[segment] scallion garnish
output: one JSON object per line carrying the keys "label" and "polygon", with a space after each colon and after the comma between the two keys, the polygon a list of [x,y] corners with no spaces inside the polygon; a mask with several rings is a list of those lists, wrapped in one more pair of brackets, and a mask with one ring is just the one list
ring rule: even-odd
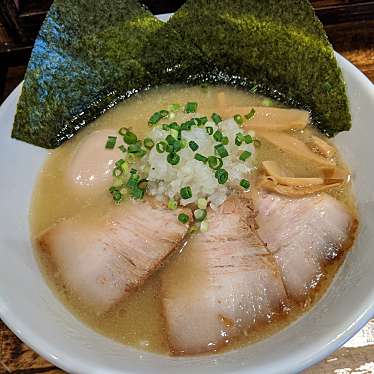
{"label": "scallion garnish", "polygon": [[165,118],[168,117],[169,113],[169,111],[165,110],[161,110],[159,113],[161,117],[161,118]]}
{"label": "scallion garnish", "polygon": [[219,144],[214,147],[217,154],[220,158],[224,158],[228,156],[229,155],[228,152],[223,144]]}
{"label": "scallion garnish", "polygon": [[194,159],[198,160],[196,161],[202,161],[200,162],[206,163],[208,159],[208,158],[199,153],[196,153],[194,157]]}
{"label": "scallion garnish", "polygon": [[123,135],[123,139],[125,143],[129,145],[134,144],[136,144],[138,140],[136,134],[128,130],[127,130],[125,134]]}
{"label": "scallion garnish", "polygon": [[169,129],[169,124],[162,124],[162,129],[166,131],[170,130]]}
{"label": "scallion garnish", "polygon": [[184,213],[180,213],[178,216],[178,220],[182,223],[184,224],[188,223],[189,220],[189,216],[188,215]]}
{"label": "scallion garnish", "polygon": [[151,125],[155,125],[159,122],[162,117],[160,113],[161,112],[156,112],[154,113],[153,113],[151,117],[149,119],[148,123]]}
{"label": "scallion garnish", "polygon": [[126,161],[123,159],[119,159],[121,160],[116,161],[115,165],[117,165],[115,166],[122,169],[122,166]]}
{"label": "scallion garnish", "polygon": [[244,121],[243,117],[239,114],[235,114],[237,115],[233,115],[235,116],[233,117],[236,123],[240,126],[242,125]]}
{"label": "scallion garnish", "polygon": [[128,148],[128,152],[134,154],[135,154],[141,151],[141,148],[139,144],[130,144]]}
{"label": "scallion garnish", "polygon": [[250,187],[250,183],[249,181],[245,179],[241,179],[240,184],[240,186],[244,188],[244,189],[248,189]]}
{"label": "scallion garnish", "polygon": [[173,122],[169,124],[168,127],[169,129],[173,129],[179,131],[180,128],[178,124],[176,123],[178,122]]}
{"label": "scallion garnish", "polygon": [[244,140],[246,144],[249,144],[253,142],[253,140],[251,136],[252,135],[247,134],[244,136]]}
{"label": "scallion garnish", "polygon": [[222,159],[215,156],[209,156],[208,159],[208,164],[211,169],[216,170],[220,169],[223,165],[223,163]]}
{"label": "scallion garnish", "polygon": [[212,135],[214,131],[213,127],[209,126],[208,127],[207,125],[206,130],[209,135]]}
{"label": "scallion garnish", "polygon": [[227,182],[228,178],[228,172],[224,169],[220,169],[215,172],[215,177],[217,180],[219,184],[223,184]]}
{"label": "scallion garnish", "polygon": [[207,211],[204,209],[196,209],[194,212],[194,216],[196,221],[198,222],[202,222],[205,219],[207,215]]}
{"label": "scallion garnish", "polygon": [[113,149],[115,146],[117,138],[116,136],[108,136],[108,137],[105,147],[107,149]]}
{"label": "scallion garnish", "polygon": [[221,142],[221,141],[223,137],[223,135],[221,131],[220,130],[216,130],[213,135],[214,140],[218,141],[216,142]]}
{"label": "scallion garnish", "polygon": [[206,209],[208,204],[208,201],[204,198],[199,198],[197,202],[197,205],[199,209]]}
{"label": "scallion garnish", "polygon": [[156,144],[156,151],[159,153],[164,153],[166,149],[167,143],[163,141],[162,141]]}
{"label": "scallion garnish", "polygon": [[188,199],[192,197],[192,191],[190,186],[185,186],[187,187],[182,187],[180,190],[180,194],[182,199]]}
{"label": "scallion garnish", "polygon": [[196,151],[199,147],[199,146],[195,141],[191,141],[188,143],[190,148],[192,151]]}
{"label": "scallion garnish", "polygon": [[176,141],[176,137],[175,139],[172,135],[168,135],[165,140],[166,140],[166,142],[170,145],[171,145]]}
{"label": "scallion garnish", "polygon": [[244,135],[241,133],[237,133],[235,139],[235,143],[238,147],[239,146],[243,143],[244,139]]}
{"label": "scallion garnish", "polygon": [[114,168],[112,173],[114,177],[118,177],[122,175],[123,173],[123,171],[121,167],[116,167]]}
{"label": "scallion garnish", "polygon": [[222,122],[222,119],[220,115],[216,113],[213,113],[211,117],[213,121],[216,125],[221,122]]}
{"label": "scallion garnish", "polygon": [[247,120],[249,120],[253,118],[255,114],[255,110],[253,107],[250,112],[244,116]]}
{"label": "scallion garnish", "polygon": [[117,190],[112,193],[113,200],[117,203],[119,203],[122,199],[122,193]]}
{"label": "scallion garnish", "polygon": [[179,111],[182,107],[182,105],[177,103],[173,103],[175,104],[171,104],[169,107],[169,109],[171,112],[175,112]]}
{"label": "scallion garnish", "polygon": [[208,122],[208,118],[205,116],[203,117],[198,118],[194,119],[197,121],[197,126],[203,126]]}
{"label": "scallion garnish", "polygon": [[[170,135],[175,139],[177,139],[179,134],[179,131],[173,128],[171,128],[170,131]],[[169,141],[168,143],[170,144]]]}
{"label": "scallion garnish", "polygon": [[172,165],[176,165],[178,164],[180,160],[180,156],[176,153],[174,152],[172,152],[168,154],[167,158],[167,162]]}
{"label": "scallion garnish", "polygon": [[127,128],[123,127],[119,129],[118,133],[122,136],[124,136],[128,130]]}
{"label": "scallion garnish", "polygon": [[203,221],[202,223],[201,221],[200,227],[200,231],[203,232],[207,232],[208,230],[208,223],[207,221]]}
{"label": "scallion garnish", "polygon": [[167,204],[168,209],[173,210],[175,210],[177,207],[177,203],[174,199],[170,199],[168,202],[168,206]]}
{"label": "scallion garnish", "polygon": [[225,136],[221,139],[221,143],[224,145],[228,145],[229,143],[229,138],[226,136]]}
{"label": "scallion garnish", "polygon": [[185,106],[185,112],[188,113],[195,113],[197,110],[198,104],[195,102],[188,102]]}
{"label": "scallion garnish", "polygon": [[241,161],[245,161],[251,156],[251,152],[247,151],[243,151],[240,155],[239,158]]}
{"label": "scallion garnish", "polygon": [[150,138],[146,138],[143,140],[144,146],[144,147],[150,150],[151,149],[154,147],[154,141]]}
{"label": "scallion garnish", "polygon": [[192,127],[193,122],[192,121],[188,121],[183,123],[182,123],[180,127],[181,130],[186,131],[190,131]]}
{"label": "scallion garnish", "polygon": [[124,153],[126,152],[126,147],[124,145],[120,145],[118,148]]}
{"label": "scallion garnish", "polygon": [[254,85],[253,85],[249,91],[249,92],[253,94],[256,93],[257,90],[259,86],[256,84]]}

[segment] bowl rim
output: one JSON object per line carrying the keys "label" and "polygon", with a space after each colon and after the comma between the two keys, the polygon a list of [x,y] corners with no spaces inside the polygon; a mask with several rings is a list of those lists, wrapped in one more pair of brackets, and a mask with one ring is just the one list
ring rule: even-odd
{"label": "bowl rim", "polygon": [[[104,372],[108,374],[119,374],[118,369],[110,369],[101,366],[91,367],[89,362],[80,360],[78,355],[70,355],[66,353],[57,345],[52,346],[43,336],[39,336],[36,331],[28,327],[26,322],[19,319],[8,312],[5,302],[0,295],[0,317],[13,333],[28,346],[47,360],[54,365],[68,372],[81,373],[99,373]],[[289,356],[287,362],[278,360],[278,364],[282,366],[281,371],[287,373],[299,372],[319,362],[332,353],[346,342],[366,324],[374,315],[374,300],[367,303],[367,307],[363,313],[354,322],[349,325],[339,334],[334,338],[330,339],[326,344],[318,347],[311,347],[300,355]],[[365,89],[365,94],[372,96],[374,101],[374,84],[360,70],[338,53],[335,52],[338,63],[342,70],[348,72],[353,75],[358,82],[361,90]],[[10,108],[16,106],[23,82],[21,82],[12,92],[3,103],[0,107],[0,117]],[[235,372],[243,374],[247,372],[248,368],[244,367]],[[58,357],[52,352],[59,352]]]}

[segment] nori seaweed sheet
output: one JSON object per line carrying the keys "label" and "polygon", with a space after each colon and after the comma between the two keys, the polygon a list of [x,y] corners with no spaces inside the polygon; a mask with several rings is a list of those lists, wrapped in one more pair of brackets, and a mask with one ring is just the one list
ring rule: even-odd
{"label": "nori seaweed sheet", "polygon": [[147,39],[162,23],[135,0],[56,0],[50,10],[37,38],[27,70],[13,128],[12,137],[46,148],[55,148],[71,137],[79,130],[118,100],[146,87],[149,78],[141,62],[140,54]]}
{"label": "nori seaweed sheet", "polygon": [[166,24],[159,22],[135,0],[78,0],[56,0],[45,21],[35,45],[26,76],[14,124],[13,137],[47,148],[55,148],[113,104],[143,89],[162,84],[185,83],[198,84],[204,82],[226,84],[249,89],[256,85],[259,92],[296,107],[302,107],[311,111],[314,123],[329,136],[350,128],[351,121],[344,83],[331,46],[308,0],[219,0],[214,2],[205,0],[188,0]]}

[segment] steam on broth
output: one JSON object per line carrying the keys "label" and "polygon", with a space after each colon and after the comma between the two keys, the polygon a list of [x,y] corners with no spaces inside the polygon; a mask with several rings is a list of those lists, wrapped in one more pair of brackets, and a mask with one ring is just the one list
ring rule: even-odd
{"label": "steam on broth", "polygon": [[[321,134],[311,126],[298,126],[306,112],[295,111],[288,119],[294,121],[293,130],[282,127],[287,120],[277,118],[273,108],[281,107],[265,98],[227,87],[190,87],[173,86],[157,88],[132,98],[107,112],[66,144],[51,152],[42,170],[34,192],[30,222],[36,253],[47,282],[64,304],[80,319],[95,330],[120,342],[137,348],[159,353],[189,354],[219,351],[236,348],[257,341],[282,329],[311,307],[326,290],[351,244],[354,236],[356,211],[348,170],[341,157]],[[125,126],[142,139],[151,136],[159,143],[163,130],[152,129],[147,123],[152,114],[175,103],[196,103],[199,116],[220,113],[224,119],[239,114],[248,116],[243,128],[234,122],[223,122],[222,133],[226,124],[233,129],[227,136],[235,136],[238,128],[245,135],[247,130],[258,143],[225,144],[229,152],[224,165],[230,176],[228,182],[237,185],[236,189],[213,184],[212,180],[203,175],[190,182],[193,191],[207,187],[211,204],[215,209],[200,207],[203,191],[193,197],[186,197],[175,210],[167,210],[175,218],[175,224],[185,228],[180,235],[187,233],[187,227],[177,220],[180,215],[193,204],[195,210],[209,211],[207,218],[203,217],[198,226],[202,233],[190,233],[177,245],[168,247],[156,261],[158,269],[148,278],[132,284],[127,297],[116,296],[105,310],[98,310],[77,293],[73,281],[67,282],[61,262],[56,265],[56,259],[69,254],[67,250],[60,250],[60,257],[54,257],[52,251],[56,246],[55,241],[44,241],[46,235],[80,214],[84,219],[84,225],[96,225],[103,216],[110,215],[106,222],[116,221],[123,225],[122,218],[113,219],[110,212],[131,210],[127,202],[115,205],[109,190],[114,163],[101,160],[99,166],[105,164],[104,173],[98,183],[90,179],[90,173],[69,166],[76,160],[88,163],[94,175],[97,164],[93,162],[110,135],[118,136],[117,131]],[[179,339],[178,331],[189,330],[188,324],[180,327],[174,312],[186,298],[209,281],[198,274],[211,268],[211,249],[207,248],[208,257],[195,261],[193,256],[196,238],[213,240],[220,235],[209,236],[215,228],[214,217],[226,212],[231,199],[242,199],[241,195],[248,187],[244,180],[250,183],[251,195],[257,190],[266,190],[262,205],[254,197],[256,207],[249,207],[249,211],[258,211],[264,227],[272,212],[271,204],[293,204],[295,196],[303,195],[312,220],[318,220],[320,210],[338,212],[334,219],[336,225],[322,235],[328,243],[317,242],[316,254],[312,256],[315,267],[311,284],[304,283],[308,293],[288,298],[292,293],[287,287],[288,275],[281,274],[283,270],[290,272],[277,250],[280,237],[261,237],[268,247],[257,241],[254,246],[261,249],[261,256],[267,256],[262,265],[266,274],[277,274],[275,284],[279,283],[279,298],[267,306],[271,319],[249,316],[260,323],[248,321],[234,333],[231,324],[235,324],[237,316],[222,316],[227,341],[214,343],[208,348],[194,346],[195,338]],[[184,184],[187,171],[193,160],[180,161],[181,175],[170,175],[158,168],[158,156],[154,151],[154,158],[149,157],[149,190],[155,200],[170,192],[169,203]],[[274,118],[272,131],[283,131],[275,140],[256,125],[256,113],[250,113],[252,107],[260,108],[257,114],[269,121],[269,116]],[[257,258],[248,259],[244,243],[239,262],[248,261],[248,266],[239,269],[245,279],[257,279],[257,273],[249,273],[248,269]],[[297,145],[290,150],[281,144],[283,138],[285,144],[299,142],[311,151],[312,157],[297,155]],[[199,152],[215,145],[206,136],[204,127],[204,136],[194,138],[200,147]],[[242,243],[256,240],[250,230],[244,234],[242,229],[234,239]],[[181,111],[172,119],[181,123],[195,116]],[[299,227],[299,210],[303,208],[292,208],[288,214],[294,218],[295,227]],[[324,207],[316,209],[313,202],[317,193]],[[74,252],[63,266],[74,268]],[[161,174],[164,181],[163,188],[155,181]],[[114,160],[122,158],[116,144]],[[237,205],[228,215],[243,212]],[[251,294],[251,300],[260,297],[256,288]],[[145,167],[137,165],[138,173],[145,172]],[[84,149],[86,142],[91,153],[87,155]],[[234,161],[243,154],[249,159]],[[235,262],[218,266],[238,266]],[[280,202],[271,194],[282,195]],[[166,308],[166,297],[173,302]],[[157,169],[156,175],[152,178],[152,167]],[[192,223],[192,214],[187,212],[188,220]],[[160,216],[160,224],[169,218]],[[314,187],[316,194],[306,190]],[[237,251],[227,256],[239,256]],[[328,252],[318,251],[321,246]],[[279,217],[271,216],[275,223]],[[238,316],[242,322],[247,317]],[[101,130],[99,138],[94,134]],[[79,218],[75,226],[80,227]],[[304,235],[299,231],[293,235]],[[235,237],[235,229],[230,232]],[[179,349],[174,343],[178,340]]]}

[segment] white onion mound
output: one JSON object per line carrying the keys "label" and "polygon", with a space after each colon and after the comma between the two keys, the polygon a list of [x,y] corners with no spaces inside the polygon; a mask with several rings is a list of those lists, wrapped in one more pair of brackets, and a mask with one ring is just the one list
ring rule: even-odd
{"label": "white onion mound", "polygon": [[[158,153],[155,146],[150,152],[145,166],[148,171],[148,193],[161,200],[165,198],[172,199],[179,199],[179,192],[182,187],[191,186],[193,196],[189,199],[180,199],[180,204],[185,205],[196,202],[200,198],[206,198],[214,209],[223,203],[234,188],[238,188],[241,179],[248,179],[252,169],[255,156],[255,150],[253,143],[249,144],[244,143],[240,146],[235,145],[236,134],[243,131],[233,119],[228,119],[217,125],[210,121],[203,127],[192,127],[191,131],[182,131],[182,137],[188,142],[194,140],[199,146],[198,150],[194,153],[188,145],[178,152],[181,162],[173,166],[166,161],[167,153]],[[207,157],[215,154],[214,146],[218,144],[211,135],[206,132],[206,126],[211,126],[215,130],[220,129],[225,137],[229,137],[229,144],[225,146],[230,156],[223,158],[223,168],[229,173],[229,180],[221,186],[215,177],[215,172],[208,165],[194,159],[195,153],[199,153]],[[156,143],[166,140],[167,132],[158,127],[152,129],[150,136]],[[250,151],[253,155],[245,161],[238,160],[242,151]],[[250,135],[254,136],[253,131]]]}

